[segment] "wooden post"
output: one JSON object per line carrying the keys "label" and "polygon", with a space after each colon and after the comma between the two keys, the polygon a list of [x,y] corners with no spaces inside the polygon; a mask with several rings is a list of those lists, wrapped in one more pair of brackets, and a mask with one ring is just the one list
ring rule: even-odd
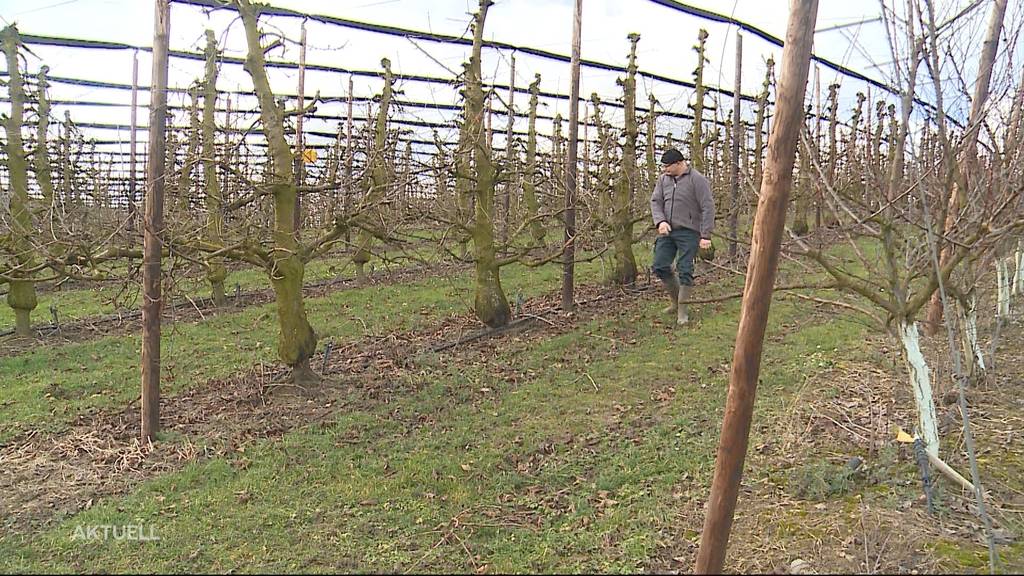
{"label": "wooden post", "polygon": [[[298,113],[296,121],[296,144],[294,169],[296,184],[301,186],[304,180],[303,131],[303,113],[305,101],[304,94],[306,47],[306,22],[304,19],[301,25],[299,70],[298,75]],[[302,214],[301,191],[297,191],[295,200],[294,223],[295,234],[297,239],[301,239],[301,228]]]}
{"label": "wooden post", "polygon": [[590,164],[589,119],[589,103],[584,101],[583,128],[583,155],[582,162],[583,172],[579,179],[584,190],[590,190]]}
{"label": "wooden post", "polygon": [[229,92],[226,97],[225,124],[223,150],[222,157],[221,176],[222,180],[221,189],[222,202],[227,203],[230,199],[230,193],[229,182],[230,174],[226,166],[231,163],[232,159],[230,141],[230,136],[232,129],[232,102],[231,95]]}
{"label": "wooden post", "polygon": [[136,190],[137,179],[136,177],[137,161],[136,157],[137,135],[137,104],[138,82],[138,50],[134,50],[133,55],[132,82],[131,100],[130,123],[129,180],[128,179],[129,205],[129,209],[131,221],[131,227],[134,228],[137,222],[138,210]]}
{"label": "wooden post", "polygon": [[[353,88],[354,84],[353,77],[350,73],[348,85],[346,131],[346,147],[345,170],[344,180],[345,184],[342,202],[342,211],[347,214],[349,209],[349,200],[354,193],[353,178],[353,163],[354,159],[353,142]],[[345,236],[346,243],[351,240],[349,227],[346,227]]]}
{"label": "wooden post", "polygon": [[[811,157],[816,165],[820,166],[821,160],[821,129],[822,113],[821,96],[820,73],[820,67],[816,62],[815,69],[814,87],[816,104],[816,113],[814,137],[814,146]],[[820,230],[822,223],[822,204],[824,200],[823,192],[824,186],[819,175],[812,178],[815,183],[815,228]]]}
{"label": "wooden post", "polygon": [[655,108],[657,101],[653,92],[648,93],[649,101],[649,109],[647,119],[646,152],[646,156],[645,160],[646,164],[647,177],[645,183],[645,192],[651,192],[657,180],[657,167],[655,163],[656,137],[656,117]]}
{"label": "wooden post", "polygon": [[161,241],[159,237],[163,230],[164,189],[168,62],[170,17],[169,0],[155,0],[155,26],[153,47],[152,86],[150,93],[150,105],[147,183],[144,230],[142,329],[143,335],[141,364],[142,374],[142,429],[141,434],[143,442],[150,442],[159,430],[161,315],[162,300],[161,289]]}
{"label": "wooden post", "polygon": [[514,135],[513,130],[514,126],[515,112],[513,104],[515,91],[515,57],[514,52],[510,58],[510,75],[506,143],[506,165],[505,169],[507,176],[504,192],[503,207],[502,240],[507,242],[510,217],[510,210],[512,190],[515,171],[513,169],[515,156],[512,144]]}
{"label": "wooden post", "polygon": [[575,233],[575,199],[577,183],[577,163],[580,77],[582,0],[575,0],[571,64],[571,83],[568,152],[566,162],[565,185],[565,247],[563,253],[562,309],[567,312],[574,310],[574,245]]}
{"label": "wooden post", "polygon": [[753,227],[751,250],[733,359],[730,381],[711,491],[695,568],[695,573],[721,573],[742,475],[757,386],[764,337],[776,273],[792,178],[794,157],[803,121],[803,107],[818,0],[792,0],[789,20],[783,52],[775,121],[769,139],[766,163],[761,188],[761,196]]}
{"label": "wooden post", "polygon": [[488,152],[493,151],[493,99],[494,91],[488,91],[486,98],[486,140],[485,145]]}
{"label": "wooden post", "polygon": [[866,164],[864,168],[865,173],[874,168],[875,156],[874,157],[873,134],[874,130],[873,121],[873,112],[875,108],[872,96],[871,86],[868,86],[867,93],[867,115],[865,129],[865,139],[867,143],[866,158]]}
{"label": "wooden post", "polygon": [[732,168],[731,173],[731,202],[729,220],[730,239],[729,244],[729,259],[734,260],[737,253],[736,239],[738,235],[738,209],[740,182],[740,168],[739,164],[741,128],[741,91],[742,37],[737,31],[736,38],[736,58],[734,82],[733,115],[733,137],[731,155]]}

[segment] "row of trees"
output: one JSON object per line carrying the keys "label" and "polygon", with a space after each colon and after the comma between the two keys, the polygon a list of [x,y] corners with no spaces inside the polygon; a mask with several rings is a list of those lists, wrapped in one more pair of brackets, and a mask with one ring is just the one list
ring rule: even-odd
{"label": "row of trees", "polygon": [[[244,65],[253,82],[267,154],[254,153],[246,138],[254,128],[216,124],[218,52],[214,31],[207,32],[205,75],[191,88],[188,127],[171,133],[167,153],[171,201],[164,236],[165,252],[204,270],[215,303],[223,304],[227,264],[239,261],[265,269],[277,296],[281,335],[278,355],[302,380],[314,377],[307,365],[317,342],[305,314],[301,292],[306,263],[337,250],[351,254],[361,278],[378,241],[394,240],[410,223],[442,229],[440,251],[474,265],[477,286],[473,312],[486,324],[497,328],[512,318],[501,283],[500,268],[516,262],[537,265],[556,259],[563,246],[549,243],[562,211],[565,141],[559,116],[545,146],[537,129],[540,75],[530,84],[525,143],[514,139],[502,154],[494,148],[490,101],[495,93],[484,89],[480,53],[489,2],[482,2],[472,22],[474,44],[460,79],[462,104],[457,142],[446,142],[435,135],[436,150],[429,161],[415,157],[394,101],[394,75],[387,60],[382,61],[383,88],[366,123],[354,125],[351,105],[321,170],[305,176],[289,139],[299,118],[316,112],[317,98],[286,110],[270,85],[264,55],[273,48],[259,30],[259,6],[236,0],[249,50]],[[967,146],[955,142],[973,132],[953,130],[941,112],[912,131],[910,120],[919,62],[937,70],[942,56],[940,34],[928,35],[929,9],[916,8],[914,74],[905,72],[900,107],[879,95],[861,94],[844,122],[837,86],[828,86],[823,110],[809,105],[797,169],[792,227],[795,253],[814,261],[833,277],[831,286],[867,300],[867,311],[912,343],[915,314],[935,295],[940,278],[968,303],[971,290],[956,291],[962,262],[983,263],[989,245],[1006,251],[1012,242],[1018,139],[1015,130],[989,135],[993,146],[971,160],[974,172],[998,175],[998,181],[962,183],[953,197],[946,192]],[[658,170],[655,152],[671,145],[688,147],[695,167],[708,175],[725,211],[742,224],[755,203],[772,109],[774,62],[766,61],[764,81],[748,115],[724,118],[719,105],[711,106],[704,80],[707,32],[702,30],[694,47],[697,57],[691,128],[681,141],[660,133],[654,96],[645,119],[638,118],[636,88],[638,34],[630,34],[626,74],[620,79],[623,126],[605,120],[607,103],[592,94],[584,134],[592,127],[596,138],[584,137],[577,244],[612,257],[610,281],[628,285],[638,276],[632,246],[647,232],[646,197]],[[10,79],[11,113],[5,120],[11,200],[0,277],[8,286],[8,304],[17,311],[19,334],[29,334],[36,282],[70,276],[83,279],[109,278],[125,258],[138,258],[137,219],[102,202],[65,202],[81,193],[53,194],[47,150],[57,152],[60,187],[78,189],[90,181],[101,188],[104,168],[74,162],[84,147],[67,119],[56,144],[48,142],[45,70],[40,75],[33,98],[26,97],[22,88],[16,28],[3,31]],[[846,236],[860,262],[838,261],[831,250],[799,239],[823,224]],[[943,223],[941,276],[930,270],[922,216],[926,204]],[[742,195],[729,194],[730,145],[739,140]],[[22,145],[23,106],[36,106],[37,128],[33,151]],[[971,188],[1002,193],[1002,199],[985,201],[990,213],[958,200]],[[979,126],[989,109],[977,99],[970,126]],[[29,194],[29,156],[41,198]],[[864,236],[881,248],[881,254],[865,249]],[[430,188],[429,194],[411,195],[409,188]],[[1004,125],[1019,126],[1018,111]],[[730,229],[728,239],[734,243],[742,233]]]}

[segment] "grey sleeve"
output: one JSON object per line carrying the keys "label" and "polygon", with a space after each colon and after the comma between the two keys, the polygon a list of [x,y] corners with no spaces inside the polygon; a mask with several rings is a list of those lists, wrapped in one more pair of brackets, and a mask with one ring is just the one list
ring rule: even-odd
{"label": "grey sleeve", "polygon": [[661,177],[656,182],[650,201],[652,218],[655,226],[657,226],[662,222],[668,221],[667,220],[664,209],[664,196]]}
{"label": "grey sleeve", "polygon": [[710,239],[711,234],[715,227],[715,205],[707,178],[701,177],[697,183],[697,196],[701,209],[702,214],[701,221],[701,238]]}

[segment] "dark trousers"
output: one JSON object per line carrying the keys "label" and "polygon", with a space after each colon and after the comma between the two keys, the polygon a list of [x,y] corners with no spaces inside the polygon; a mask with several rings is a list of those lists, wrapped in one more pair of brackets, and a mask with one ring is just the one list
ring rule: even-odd
{"label": "dark trousers", "polygon": [[700,237],[697,231],[685,228],[674,229],[666,236],[657,236],[654,247],[653,269],[658,278],[664,280],[670,278],[673,259],[676,259],[678,277],[680,285],[693,286],[693,265],[695,256],[698,250]]}

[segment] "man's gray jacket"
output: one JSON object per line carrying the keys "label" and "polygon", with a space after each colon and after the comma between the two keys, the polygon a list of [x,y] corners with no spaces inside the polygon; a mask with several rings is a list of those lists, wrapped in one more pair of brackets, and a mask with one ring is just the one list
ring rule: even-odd
{"label": "man's gray jacket", "polygon": [[710,239],[715,225],[715,207],[708,180],[691,166],[686,173],[678,177],[662,175],[658,178],[650,201],[652,218],[656,227],[662,222],[668,222],[673,229],[686,228],[699,232],[702,239]]}

